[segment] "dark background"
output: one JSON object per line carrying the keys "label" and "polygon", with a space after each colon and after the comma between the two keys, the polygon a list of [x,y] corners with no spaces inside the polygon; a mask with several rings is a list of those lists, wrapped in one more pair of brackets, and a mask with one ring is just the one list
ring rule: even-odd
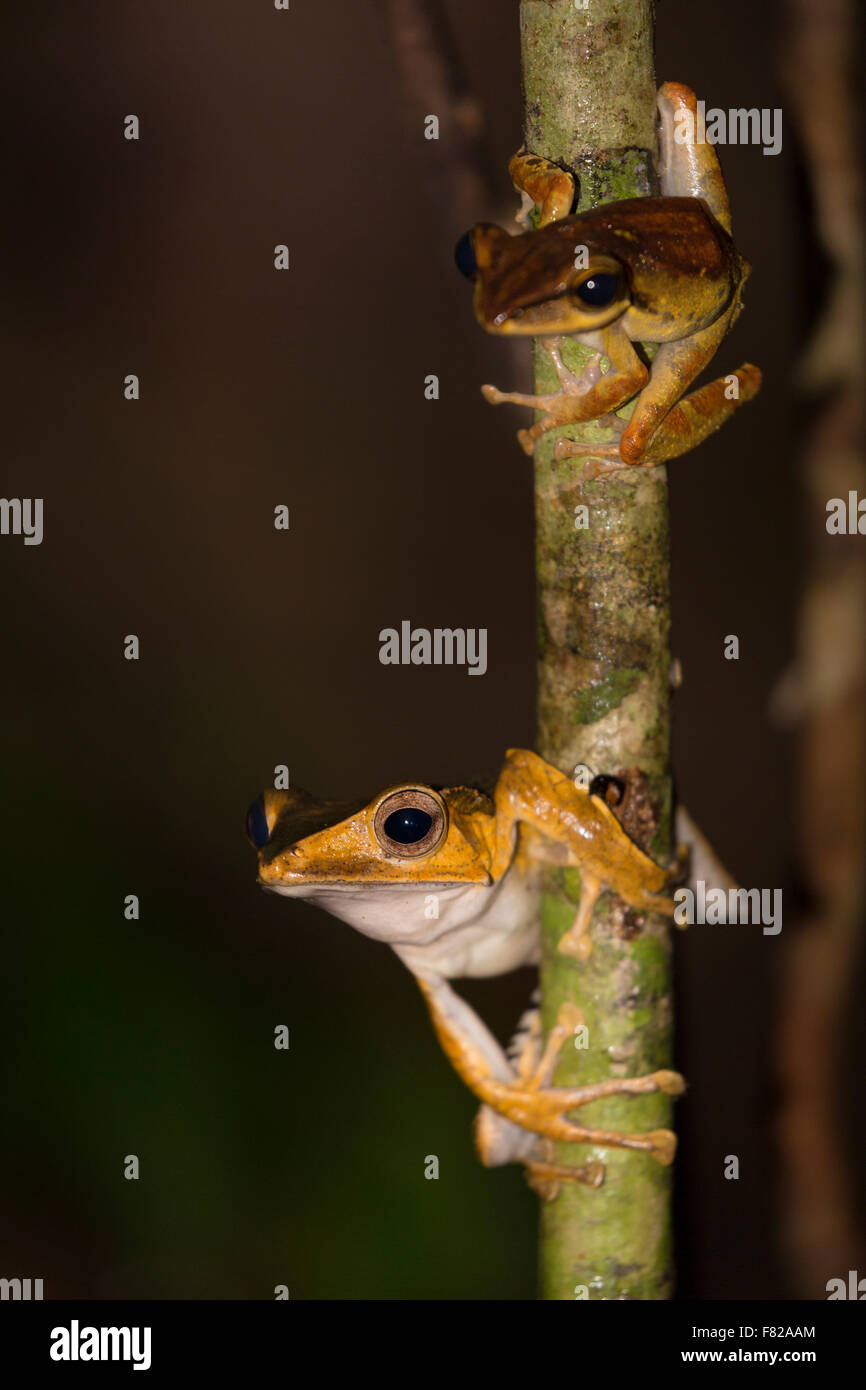
{"label": "dark background", "polygon": [[[533,524],[531,471],[513,436],[525,413],[484,404],[480,382],[507,384],[513,349],[482,334],[452,263],[452,231],[428,194],[429,144],[405,113],[386,5],[294,0],[288,15],[248,1],[19,7],[7,129],[15,157],[7,183],[5,495],[45,497],[43,546],[4,537],[4,817],[7,972],[1,1274],[45,1278],[45,1297],[270,1298],[278,1282],[301,1298],[533,1298],[537,1203],[517,1168],[485,1173],[470,1146],[474,1103],[441,1056],[415,986],[395,956],[312,907],[262,894],[242,828],[246,805],[286,762],[293,782],[324,795],[371,794],[402,778],[449,784],[497,768],[505,747],[531,745],[534,734]],[[722,373],[749,359],[764,368],[763,393],[715,438],[671,467],[674,642],[686,679],[675,700],[678,792],[743,883],[791,887],[794,742],[768,720],[768,696],[791,659],[803,525],[797,474],[798,411],[791,377],[814,307],[804,189],[792,121],[776,159],[751,146],[722,148],[738,244],[754,265],[744,313],[713,367]],[[693,1298],[783,1298],[791,1289],[780,1258],[771,1040],[778,964],[786,941],[733,927],[696,929],[677,938],[678,1064],[691,1086],[677,1113],[680,1295]],[[783,15],[777,3],[665,1],[658,10],[657,76],[689,82],[710,105],[784,107],[778,72]],[[509,200],[506,160],[521,138],[517,3],[451,2],[457,48],[483,108],[502,201]],[[419,625],[489,628],[489,672],[380,666],[378,632],[406,617]],[[532,981],[528,973],[464,987],[503,1036],[525,1005]],[[723,1155],[740,1155],[741,1180],[723,1180]],[[123,377],[140,375],[141,401],[123,400]],[[291,531],[273,530],[275,504],[291,507]],[[142,639],[137,664],[121,657],[126,633]],[[277,242],[290,245],[291,271],[273,270]],[[140,895],[141,920],[124,921],[123,897]],[[424,401],[424,376],[440,375],[441,400]],[[722,659],[727,633],[740,635],[740,661]],[[141,118],[139,142],[123,140],[126,113]],[[427,1153],[440,1155],[440,1181],[423,1180]],[[288,1053],[272,1047],[278,1023],[292,1030]],[[128,1153],[142,1162],[139,1182],[122,1177]],[[849,1138],[863,1149],[852,1095]],[[815,1298],[835,1273],[815,1269]]]}

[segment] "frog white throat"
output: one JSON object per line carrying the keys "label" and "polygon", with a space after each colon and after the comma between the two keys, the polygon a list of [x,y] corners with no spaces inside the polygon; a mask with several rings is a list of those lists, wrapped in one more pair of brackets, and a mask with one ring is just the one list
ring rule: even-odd
{"label": "frog white throat", "polygon": [[306,898],[372,939],[390,944],[414,973],[420,968],[450,977],[495,975],[538,960],[538,891],[520,874],[508,874],[494,884],[462,883],[399,883],[379,884],[342,882],[314,883],[292,886],[268,885],[269,890],[290,897]]}

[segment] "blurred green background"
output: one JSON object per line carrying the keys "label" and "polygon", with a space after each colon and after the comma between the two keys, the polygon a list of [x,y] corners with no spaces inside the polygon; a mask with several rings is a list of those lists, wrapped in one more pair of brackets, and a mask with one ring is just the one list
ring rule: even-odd
{"label": "blurred green background", "polygon": [[[513,437],[523,413],[484,404],[480,382],[506,382],[515,358],[473,324],[468,289],[451,264],[454,230],[431,196],[422,127],[406,118],[387,5],[203,3],[110,3],[17,11],[10,129],[18,156],[7,187],[6,492],[46,498],[43,546],[3,538],[6,929],[2,1273],[44,1278],[46,1297],[267,1298],[284,1282],[294,1298],[534,1298],[536,1203],[518,1169],[484,1172],[470,1144],[474,1103],[441,1056],[413,981],[393,955],[312,907],[262,894],[242,828],[246,806],[284,762],[295,784],[329,797],[368,794],[409,777],[447,785],[496,768],[506,746],[531,745],[535,725],[531,472]],[[674,647],[686,674],[675,704],[678,792],[744,883],[789,886],[791,743],[767,724],[767,696],[790,656],[799,564],[791,369],[810,316],[803,194],[792,131],[781,154],[773,160],[751,146],[723,149],[739,244],[754,266],[744,315],[719,355],[719,372],[751,359],[766,371],[762,397],[695,455],[672,464]],[[678,938],[679,1063],[691,1086],[679,1109],[678,1236],[682,1296],[780,1298],[788,1291],[775,1237],[771,1008],[779,940],[728,927]],[[779,4],[737,0],[721,7],[666,0],[658,9],[658,76],[689,82],[710,105],[778,107]],[[516,3],[448,4],[458,52],[481,102],[502,202],[521,120]],[[489,672],[380,666],[378,631],[401,621],[489,628]],[[525,1005],[534,981],[527,973],[461,988],[504,1037]],[[742,1180],[723,1181],[722,1154],[740,1154]],[[273,246],[290,245],[291,272],[273,271]],[[740,634],[740,662],[721,659],[726,633]],[[123,377],[140,375],[141,401],[123,400]],[[142,639],[138,663],[121,658],[126,633]],[[291,507],[291,531],[273,531],[276,504]],[[424,376],[440,375],[441,400],[424,401]],[[142,121],[137,144],[121,137],[127,113]],[[140,1181],[123,1179],[124,1155],[139,1155]],[[290,1051],[274,1051],[275,1025],[290,1027]],[[140,895],[140,921],[123,919],[128,893]],[[440,1156],[440,1180],[424,1180],[425,1155]]]}

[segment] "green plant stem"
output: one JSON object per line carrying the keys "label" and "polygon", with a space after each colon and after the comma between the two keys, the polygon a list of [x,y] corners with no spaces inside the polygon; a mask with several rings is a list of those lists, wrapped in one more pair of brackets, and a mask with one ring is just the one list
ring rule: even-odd
{"label": "green plant stem", "polygon": [[[536,548],[539,623],[538,752],[565,772],[585,764],[595,772],[629,774],[630,798],[642,811],[643,842],[660,862],[670,855],[668,497],[664,468],[636,468],[582,484],[585,460],[553,461],[553,444],[560,435],[604,442],[611,434],[593,424],[550,432],[535,446]],[[580,181],[579,209],[655,192],[655,92],[652,0],[589,0],[584,10],[569,0],[523,0],[521,8],[526,148],[571,169]],[[593,950],[585,964],[557,952],[556,943],[573,920],[580,882],[578,870],[554,870],[548,875],[543,902],[541,984],[545,1027],[551,1028],[560,1004],[569,999],[581,1008],[588,1028],[588,1049],[564,1048],[554,1083],[571,1085],[644,1074],[672,1064],[672,1012],[669,923],[632,912],[609,892],[602,896],[592,923]],[[555,1161],[574,1166],[596,1157],[606,1163],[605,1183],[597,1189],[569,1182],[543,1207],[541,1229],[541,1288],[546,1299],[600,1298],[605,1299],[661,1299],[671,1295],[671,1171],[646,1155],[625,1150],[559,1145]],[[634,1133],[672,1125],[672,1103],[663,1095],[598,1101],[580,1112],[580,1123]],[[559,386],[546,353],[535,344],[535,390],[548,393]],[[569,339],[562,347],[567,364],[580,372],[588,354]],[[577,530],[575,507],[588,507],[588,527]]]}

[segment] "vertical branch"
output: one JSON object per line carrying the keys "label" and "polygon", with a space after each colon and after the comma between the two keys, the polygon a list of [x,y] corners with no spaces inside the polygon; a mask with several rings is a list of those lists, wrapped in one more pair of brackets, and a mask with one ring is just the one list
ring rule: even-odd
{"label": "vertical branch", "polygon": [[[567,773],[579,765],[625,776],[629,786],[624,822],[632,835],[663,862],[670,853],[668,497],[664,468],[637,468],[583,484],[584,460],[553,461],[553,442],[561,435],[607,442],[598,422],[549,433],[536,445],[536,547],[539,627],[538,752]],[[654,192],[655,102],[652,0],[590,0],[581,8],[571,0],[521,0],[526,148],[570,168],[580,181],[580,208]],[[604,894],[593,919],[593,953],[581,964],[555,950],[557,941],[573,920],[580,889],[579,872],[551,870],[543,900],[541,981],[545,1026],[551,1027],[560,1004],[569,999],[581,1009],[588,1029],[588,1049],[564,1048],[555,1084],[580,1084],[645,1073],[671,1064],[672,1015],[669,926],[664,920],[639,916],[611,894]],[[597,1155],[606,1163],[606,1181],[598,1190],[566,1182],[542,1213],[542,1293],[547,1299],[571,1299],[580,1285],[595,1299],[662,1299],[671,1294],[670,1171],[646,1155],[610,1148]],[[599,1101],[585,1112],[584,1124],[633,1132],[670,1126],[671,1101],[655,1096]],[[558,389],[545,353],[535,346],[536,391]],[[562,343],[566,364],[580,372],[588,354],[571,341]],[[559,1145],[555,1161],[574,1165],[587,1160],[587,1151]],[[588,527],[576,530],[576,507],[588,507]]]}

